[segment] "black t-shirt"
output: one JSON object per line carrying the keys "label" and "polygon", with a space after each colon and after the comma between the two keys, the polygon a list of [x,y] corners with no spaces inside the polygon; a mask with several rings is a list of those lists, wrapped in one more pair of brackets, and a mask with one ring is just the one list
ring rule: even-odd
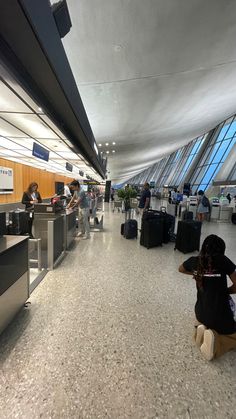
{"label": "black t-shirt", "polygon": [[[196,319],[207,327],[215,330],[220,334],[231,334],[236,332],[236,325],[234,320],[232,311],[229,304],[229,296],[227,286],[227,276],[233,273],[236,267],[234,263],[224,255],[221,255],[211,262],[214,267],[211,272],[206,271],[202,279],[202,285],[201,289],[197,284],[197,301],[195,307]],[[189,272],[197,272],[199,257],[191,257],[183,263],[184,268]]]}
{"label": "black t-shirt", "polygon": [[140,208],[144,208],[145,206],[146,198],[149,198],[149,203],[147,207],[148,208],[150,207],[150,203],[151,195],[150,190],[146,189],[145,190],[144,189],[140,198],[139,207]]}

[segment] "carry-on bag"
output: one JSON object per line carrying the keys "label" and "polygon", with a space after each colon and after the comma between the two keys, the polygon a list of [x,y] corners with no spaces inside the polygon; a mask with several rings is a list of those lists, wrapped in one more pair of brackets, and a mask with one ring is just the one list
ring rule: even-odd
{"label": "carry-on bag", "polygon": [[137,238],[138,232],[138,228],[137,221],[134,219],[128,219],[124,224],[124,237],[127,239]]}
{"label": "carry-on bag", "polygon": [[189,220],[191,221],[180,221],[178,222],[178,226],[175,246],[175,250],[177,249],[182,252],[185,253],[194,252],[192,251],[198,250],[199,252],[200,244],[201,229],[202,223],[199,221],[193,221]]}
{"label": "carry-on bag", "polygon": [[17,235],[21,235],[28,234],[30,231],[30,214],[28,211],[18,210],[13,210],[9,211],[9,234]]}
{"label": "carry-on bag", "polygon": [[124,235],[124,223],[122,223],[121,226],[121,235]]}
{"label": "carry-on bag", "polygon": [[147,248],[148,249],[157,246],[161,246],[163,241],[163,218],[164,217],[157,213],[156,212],[155,217],[153,214],[152,218],[143,218],[142,223],[141,231],[140,244]]}

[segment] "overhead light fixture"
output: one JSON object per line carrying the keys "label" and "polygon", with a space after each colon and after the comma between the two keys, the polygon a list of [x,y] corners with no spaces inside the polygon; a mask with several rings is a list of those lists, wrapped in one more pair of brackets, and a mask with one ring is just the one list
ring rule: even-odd
{"label": "overhead light fixture", "polygon": [[110,145],[108,144],[110,143],[105,143],[106,146]]}
{"label": "overhead light fixture", "polygon": [[112,153],[115,153],[115,150],[112,150]]}
{"label": "overhead light fixture", "polygon": [[100,143],[97,145],[100,147],[103,145]]}
{"label": "overhead light fixture", "polygon": [[106,151],[107,154],[109,154],[109,151]]}
{"label": "overhead light fixture", "polygon": [[38,111],[41,112],[42,112],[42,108],[40,107],[38,107]]}
{"label": "overhead light fixture", "polygon": [[115,145],[117,143],[113,142],[112,141],[112,145]]}

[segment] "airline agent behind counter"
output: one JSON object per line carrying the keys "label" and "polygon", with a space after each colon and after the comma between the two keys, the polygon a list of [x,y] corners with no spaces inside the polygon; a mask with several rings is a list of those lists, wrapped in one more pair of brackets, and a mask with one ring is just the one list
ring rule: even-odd
{"label": "airline agent behind counter", "polygon": [[40,194],[38,191],[38,185],[36,182],[32,182],[28,187],[28,189],[23,193],[22,202],[25,206],[25,210],[30,212],[29,227],[29,234],[31,238],[33,238],[32,231],[33,218],[34,204],[38,203],[42,203],[42,199]]}

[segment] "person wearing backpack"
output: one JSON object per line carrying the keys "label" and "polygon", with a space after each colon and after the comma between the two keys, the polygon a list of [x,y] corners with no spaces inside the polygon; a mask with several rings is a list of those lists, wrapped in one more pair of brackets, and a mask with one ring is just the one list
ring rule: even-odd
{"label": "person wearing backpack", "polygon": [[209,200],[205,195],[203,190],[199,190],[198,193],[198,198],[197,213],[197,217],[198,221],[204,221],[206,214],[208,214],[210,209],[210,205]]}

